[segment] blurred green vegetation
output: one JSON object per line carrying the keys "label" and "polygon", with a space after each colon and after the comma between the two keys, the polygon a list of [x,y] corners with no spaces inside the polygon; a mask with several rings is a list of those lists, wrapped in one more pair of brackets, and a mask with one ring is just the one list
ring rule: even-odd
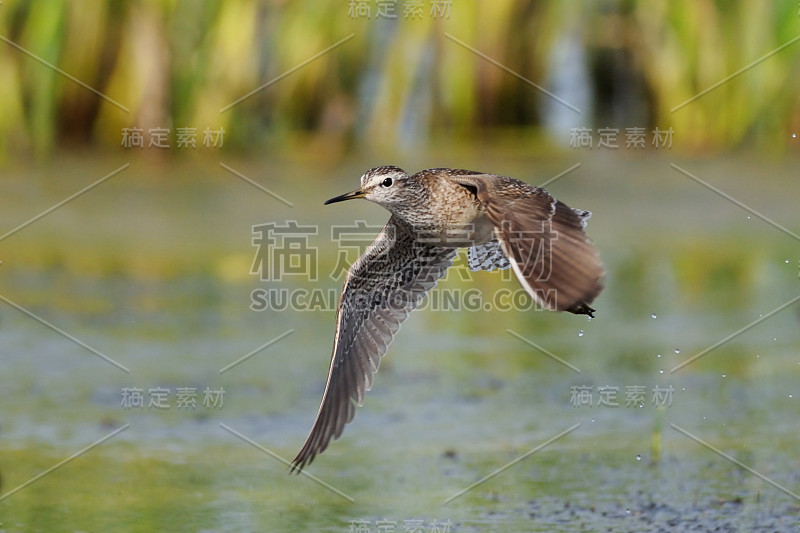
{"label": "blurred green vegetation", "polygon": [[[462,529],[544,530],[575,528],[575,508],[600,528],[633,530],[633,517],[701,516],[716,528],[714,508],[737,500],[739,526],[798,514],[773,488],[744,482],[737,469],[669,428],[674,421],[795,490],[797,305],[720,345],[674,376],[671,370],[795,296],[800,270],[797,241],[670,168],[674,161],[794,232],[799,192],[795,157],[769,157],[800,148],[800,25],[797,2],[716,1],[452,2],[449,18],[433,18],[426,0],[422,17],[407,20],[400,0],[396,21],[378,17],[350,17],[350,2],[153,0],[123,1],[2,0],[0,4],[0,160],[3,196],[0,274],[4,296],[131,367],[131,375],[120,372],[8,305],[2,306],[4,415],[0,429],[2,491],[7,493],[123,423],[132,429],[31,485],[0,505],[3,530],[151,530],[178,523],[191,530],[253,531],[346,530],[354,517],[451,518]],[[313,467],[358,501],[351,505],[243,443],[218,425],[229,425],[287,458],[297,451],[317,411],[334,331],[334,308],[250,310],[251,291],[276,284],[252,274],[254,225],[276,220],[316,224],[320,279],[282,280],[280,289],[318,289],[337,296],[342,282],[328,277],[340,258],[329,233],[336,225],[386,222],[387,212],[366,201],[322,208],[324,199],[353,188],[357,176],[374,164],[393,162],[411,171],[436,165],[486,169],[540,184],[572,167],[578,154],[581,167],[547,186],[557,198],[595,213],[589,228],[609,272],[596,319],[522,309],[417,310],[404,326],[355,422]],[[225,386],[224,411],[130,411],[120,407],[120,389],[129,386]],[[568,151],[570,127],[674,129],[673,151]],[[571,385],[626,386],[674,385],[676,402],[669,408],[577,408],[569,403]],[[216,152],[175,148],[175,128],[224,129],[227,164],[295,204],[291,208],[220,168]],[[501,273],[466,273],[463,258],[430,297],[474,289],[489,297],[521,286]],[[580,430],[444,508],[444,499],[578,421]],[[171,150],[122,150],[122,128],[171,128]],[[452,39],[469,46],[583,110],[577,114]],[[220,369],[291,328],[296,333],[221,376]],[[579,376],[509,333],[509,328],[582,369]],[[787,43],[787,47],[678,110],[673,109]],[[125,163],[127,170],[54,210],[76,192]],[[337,42],[335,51],[303,65]],[[45,63],[106,95],[100,96]],[[220,110],[269,83],[227,111]]]}
{"label": "blurred green vegetation", "polygon": [[[569,129],[552,117],[552,99],[448,38],[446,33],[569,101],[578,84],[586,91],[581,114],[570,118],[575,127],[673,127],[675,145],[698,151],[728,149],[751,143],[770,152],[796,148],[800,119],[800,43],[791,45],[683,108],[672,109],[800,34],[800,21],[795,0],[718,2],[712,0],[569,2],[453,2],[448,17],[431,15],[432,0],[425,2],[422,16],[405,19],[402,1],[397,4],[395,20],[377,16],[378,6],[370,1],[370,18],[354,16],[347,2],[231,0],[227,1],[171,0],[68,2],[62,0],[6,1],[0,7],[0,155],[7,159],[26,154],[48,155],[57,147],[120,146],[123,127],[226,129],[226,145],[241,148],[279,148],[293,143],[339,154],[354,147],[414,147],[432,137],[471,138],[488,130],[523,129],[538,133],[549,120],[557,129],[549,131],[562,146],[569,141]],[[354,36],[335,49],[220,114],[221,109],[350,35]],[[119,103],[127,112],[15,48],[12,42]]]}

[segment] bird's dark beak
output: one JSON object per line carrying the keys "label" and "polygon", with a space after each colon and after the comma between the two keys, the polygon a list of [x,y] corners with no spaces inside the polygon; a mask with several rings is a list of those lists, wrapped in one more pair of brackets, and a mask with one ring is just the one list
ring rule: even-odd
{"label": "bird's dark beak", "polygon": [[357,190],[350,192],[344,194],[330,199],[324,202],[324,205],[326,205],[338,202],[365,197],[366,193],[361,189],[357,189]]}

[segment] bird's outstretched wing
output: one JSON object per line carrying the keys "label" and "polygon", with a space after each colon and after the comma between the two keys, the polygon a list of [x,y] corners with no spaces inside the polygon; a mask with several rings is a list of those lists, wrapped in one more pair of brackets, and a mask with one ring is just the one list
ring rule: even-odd
{"label": "bird's outstretched wing", "polygon": [[448,176],[474,192],[494,227],[494,232],[518,279],[529,294],[544,307],[553,310],[592,315],[594,310],[588,306],[601,291],[604,270],[596,248],[583,231],[590,212],[571,208],[554,198],[544,190],[515,179],[489,174],[465,174]]}
{"label": "bird's outstretched wing", "polygon": [[365,391],[370,389],[380,361],[401,324],[429,290],[434,287],[449,267],[456,252],[455,248],[436,246],[417,240],[406,225],[392,216],[377,238],[349,270],[339,302],[336,332],[327,383],[317,417],[308,438],[292,464],[292,471],[300,471],[325,449],[331,440],[340,436],[346,424],[353,419],[356,404],[362,405]]}
{"label": "bird's outstretched wing", "polygon": [[499,242],[496,238],[486,243],[469,247],[467,252],[468,266],[471,271],[481,271],[479,270],[491,271],[496,269],[505,270],[511,267],[511,264],[503,251]]}

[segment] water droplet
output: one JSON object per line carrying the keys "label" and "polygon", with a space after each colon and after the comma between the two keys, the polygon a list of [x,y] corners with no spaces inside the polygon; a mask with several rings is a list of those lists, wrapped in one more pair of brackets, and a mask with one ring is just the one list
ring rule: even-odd
{"label": "water droplet", "polygon": [[654,313],[652,313],[651,316],[652,319],[656,319],[657,317],[658,316]]}
{"label": "water droplet", "polygon": [[578,336],[580,337],[584,336],[584,331],[582,330],[580,330]]}
{"label": "water droplet", "polygon": [[641,461],[641,455],[637,454],[636,456],[636,460],[639,461]]}
{"label": "water droplet", "polygon": [[675,354],[679,354],[680,353],[680,349],[679,348],[675,348],[674,351]]}

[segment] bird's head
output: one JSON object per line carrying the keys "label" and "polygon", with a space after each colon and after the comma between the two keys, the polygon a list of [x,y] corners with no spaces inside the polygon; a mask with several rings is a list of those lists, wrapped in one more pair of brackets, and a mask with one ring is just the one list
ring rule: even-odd
{"label": "bird's head", "polygon": [[403,192],[409,183],[409,177],[406,172],[396,166],[383,166],[370,169],[361,176],[361,187],[354,191],[327,200],[324,205],[357,198],[364,198],[390,209],[393,204],[402,201],[404,196]]}

